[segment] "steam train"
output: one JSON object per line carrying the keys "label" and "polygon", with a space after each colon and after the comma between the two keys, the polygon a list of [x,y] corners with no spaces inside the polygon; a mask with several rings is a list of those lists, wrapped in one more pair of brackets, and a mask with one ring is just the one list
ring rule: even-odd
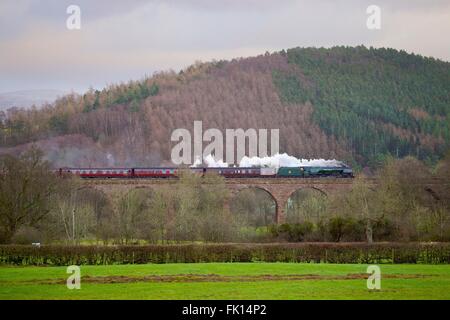
{"label": "steam train", "polygon": [[277,168],[255,167],[215,167],[178,168],[162,167],[138,168],[61,168],[57,170],[57,174],[61,176],[68,175],[74,175],[83,178],[176,178],[182,171],[189,171],[192,173],[203,175],[209,173],[214,173],[227,178],[308,178],[330,177],[343,178],[353,178],[353,171],[349,166],[331,167],[319,167],[305,166],[303,167],[281,167]]}

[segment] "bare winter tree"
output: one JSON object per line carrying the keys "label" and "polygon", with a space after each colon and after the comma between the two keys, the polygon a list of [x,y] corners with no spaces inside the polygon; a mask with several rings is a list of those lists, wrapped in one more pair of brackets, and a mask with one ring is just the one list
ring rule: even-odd
{"label": "bare winter tree", "polygon": [[42,154],[38,149],[32,148],[18,158],[9,155],[1,156],[0,161],[0,229],[1,227],[0,241],[9,243],[14,235],[21,226],[35,226],[49,214],[51,206],[51,195],[56,189],[58,182],[57,176],[50,171],[47,163],[42,158]]}

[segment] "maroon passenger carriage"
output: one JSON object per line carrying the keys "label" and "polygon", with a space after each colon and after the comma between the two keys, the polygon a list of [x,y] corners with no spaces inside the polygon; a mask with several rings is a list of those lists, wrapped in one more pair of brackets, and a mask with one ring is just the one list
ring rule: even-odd
{"label": "maroon passenger carriage", "polygon": [[82,178],[130,178],[133,176],[131,168],[60,168],[58,173],[61,175],[65,175],[70,174],[78,176]]}
{"label": "maroon passenger carriage", "polygon": [[65,175],[69,174],[78,176],[82,178],[165,178],[176,177],[178,172],[178,168],[62,168],[58,170],[58,175]]}
{"label": "maroon passenger carriage", "polygon": [[131,169],[132,173],[132,177],[139,178],[165,178],[176,177],[178,173],[178,169],[176,168],[133,168]]}

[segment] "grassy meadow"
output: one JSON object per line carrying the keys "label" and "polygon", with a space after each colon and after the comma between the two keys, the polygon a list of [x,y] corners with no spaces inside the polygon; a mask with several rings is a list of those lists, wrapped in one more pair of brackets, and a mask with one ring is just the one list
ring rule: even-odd
{"label": "grassy meadow", "polygon": [[22,267],[0,266],[0,299],[165,299],[341,299],[450,299],[450,265],[396,264],[381,265],[381,291],[372,291],[367,289],[367,264],[319,264],[285,263],[181,263],[177,264],[111,265],[103,266],[81,266],[81,290],[69,290],[66,286],[67,273],[65,267],[44,267],[28,266]]}

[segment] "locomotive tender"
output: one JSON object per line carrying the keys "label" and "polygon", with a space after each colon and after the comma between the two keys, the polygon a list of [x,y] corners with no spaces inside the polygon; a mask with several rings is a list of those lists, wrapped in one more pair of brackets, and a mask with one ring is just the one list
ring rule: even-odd
{"label": "locomotive tender", "polygon": [[200,174],[214,173],[227,178],[305,178],[331,177],[342,178],[353,178],[353,172],[351,168],[347,166],[333,167],[321,167],[303,166],[301,167],[281,167],[277,168],[257,167],[205,167],[185,168],[163,167],[135,168],[60,168],[57,172],[60,176],[67,175],[74,175],[83,178],[176,178],[183,171],[189,171],[193,173]]}

